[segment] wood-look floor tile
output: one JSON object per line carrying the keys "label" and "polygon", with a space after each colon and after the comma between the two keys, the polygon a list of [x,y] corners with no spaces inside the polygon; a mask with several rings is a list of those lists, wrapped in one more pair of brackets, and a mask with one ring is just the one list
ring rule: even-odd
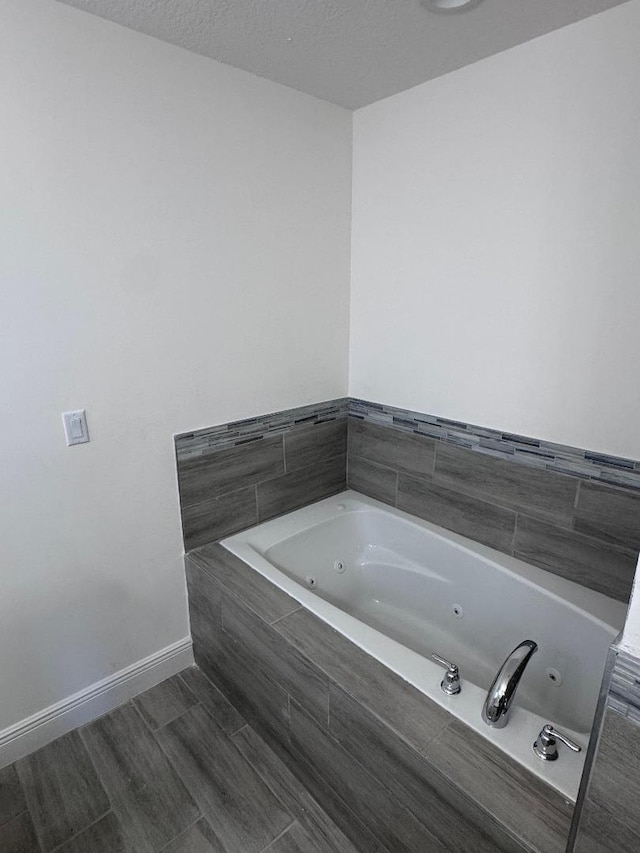
{"label": "wood-look floor tile", "polygon": [[335,853],[336,848],[323,845],[314,841],[300,824],[296,822],[282,835],[272,844],[266,849],[265,853]]}
{"label": "wood-look floor tile", "polygon": [[41,848],[38,842],[30,815],[26,811],[6,822],[0,828],[0,850],[4,853],[41,853]]}
{"label": "wood-look floor tile", "polygon": [[181,678],[177,675],[158,684],[136,697],[133,701],[141,715],[152,730],[156,730],[175,719],[189,708],[195,705],[198,701]]}
{"label": "wood-look floor tile", "polygon": [[217,837],[205,819],[201,818],[198,822],[183,833],[163,848],[162,853],[227,853],[226,849]]}
{"label": "wood-look floor tile", "polygon": [[110,804],[78,731],[73,731],[19,761],[16,765],[38,836],[45,852],[51,850],[92,824],[109,810]]}
{"label": "wood-look floor tile", "polygon": [[84,728],[82,736],[111,799],[114,811],[138,853],[155,853],[196,820],[200,814],[197,807],[133,705],[127,704]]}
{"label": "wood-look floor tile", "polygon": [[292,816],[288,813],[256,772],[202,706],[198,705],[155,734],[207,819],[215,833],[230,853],[259,853],[292,822]]}
{"label": "wood-look floor tile", "polygon": [[125,835],[118,819],[114,813],[111,812],[87,829],[72,839],[56,851],[56,853],[136,853],[135,849]]}
{"label": "wood-look floor tile", "polygon": [[10,765],[0,770],[0,825],[15,817],[22,812],[26,810],[27,806],[21,784],[19,780],[15,765]]}
{"label": "wood-look floor tile", "polygon": [[184,670],[180,673],[180,677],[192,693],[205,707],[223,731],[229,734],[236,732],[245,725],[245,721],[239,712],[227,699],[221,692],[204,674],[198,667],[194,666]]}
{"label": "wood-look floor tile", "polygon": [[254,730],[247,726],[234,735],[232,739],[238,748],[284,805],[296,818],[308,837],[318,849],[335,853],[359,853],[352,844],[284,763],[267,745]]}

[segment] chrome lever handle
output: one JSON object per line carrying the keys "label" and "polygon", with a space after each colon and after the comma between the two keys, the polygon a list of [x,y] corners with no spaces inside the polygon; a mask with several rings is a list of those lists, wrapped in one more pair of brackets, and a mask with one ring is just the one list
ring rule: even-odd
{"label": "chrome lever handle", "polygon": [[577,753],[582,752],[582,747],[561,733],[552,726],[550,724],[544,728],[548,729],[550,734],[552,734],[555,739],[560,741],[573,751]]}
{"label": "chrome lever handle", "polygon": [[582,747],[560,732],[555,729],[551,724],[547,724],[543,728],[533,745],[533,749],[537,756],[543,760],[550,761],[555,761],[558,757],[558,752],[556,742],[559,741],[566,745],[569,749],[577,753],[582,752]]}
{"label": "chrome lever handle", "polygon": [[448,695],[455,695],[461,692],[461,687],[459,674],[459,670],[456,664],[445,659],[436,653],[432,653],[431,657],[435,661],[446,667],[447,671],[441,685],[442,691]]}
{"label": "chrome lever handle", "polygon": [[445,659],[436,653],[432,653],[431,657],[435,661],[446,667],[451,673],[459,671],[457,665]]}

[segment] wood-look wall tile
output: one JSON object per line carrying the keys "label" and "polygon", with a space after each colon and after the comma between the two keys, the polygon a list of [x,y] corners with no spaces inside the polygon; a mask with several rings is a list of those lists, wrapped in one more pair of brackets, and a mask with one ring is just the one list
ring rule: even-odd
{"label": "wood-look wall tile", "polygon": [[189,558],[265,621],[272,622],[300,607],[299,603],[253,569],[221,545],[217,544],[209,544],[190,553]]}
{"label": "wood-look wall tile", "polygon": [[245,725],[245,721],[239,712],[197,666],[193,666],[182,671],[179,676],[193,694],[204,706],[222,730],[229,734],[236,732]]}
{"label": "wood-look wall tile", "polygon": [[572,853],[638,853],[640,849],[640,834],[636,834],[625,824],[616,818],[610,811],[606,811],[588,798],[583,806],[577,835]]}
{"label": "wood-look wall tile", "polygon": [[436,449],[435,480],[448,488],[473,494],[493,504],[550,518],[558,522],[571,523],[578,482],[576,478],[500,459],[471,450],[440,442]]}
{"label": "wood-look wall tile", "polygon": [[120,823],[114,813],[110,812],[104,817],[61,847],[56,853],[137,853],[121,827]]}
{"label": "wood-look wall tile", "polygon": [[0,825],[10,820],[15,817],[27,808],[23,790],[19,779],[15,765],[10,765],[0,769]]}
{"label": "wood-look wall tile", "polygon": [[259,853],[292,823],[292,817],[202,706],[197,706],[157,732],[156,736],[217,836],[229,853]]}
{"label": "wood-look wall tile", "polygon": [[599,740],[597,756],[592,773],[588,795],[593,805],[602,811],[607,812],[626,825],[633,835],[640,836],[640,777],[638,773],[640,762],[640,725],[610,708],[606,708]]}
{"label": "wood-look wall tile", "polygon": [[346,486],[346,456],[342,455],[325,460],[304,468],[300,468],[257,485],[258,518],[260,522],[289,512],[345,490]]}
{"label": "wood-look wall tile", "polygon": [[347,422],[345,417],[337,420],[316,424],[310,424],[306,426],[294,429],[284,435],[286,471],[290,472],[303,468],[324,463],[328,459],[340,456],[344,457],[347,451]]}
{"label": "wood-look wall tile", "polygon": [[355,759],[376,778],[383,780],[388,790],[416,816],[450,853],[526,853],[522,845],[489,815],[443,777],[421,756],[411,748],[385,724],[338,688],[332,688],[330,700],[330,732]]}
{"label": "wood-look wall tile", "polygon": [[401,473],[399,477],[397,503],[398,508],[450,530],[504,552],[510,553],[516,517],[515,512],[496,506],[474,497],[443,487],[432,481],[409,476]]}
{"label": "wood-look wall tile", "polygon": [[396,469],[388,468],[365,459],[349,454],[347,466],[347,483],[349,488],[393,506],[396,502],[397,484],[398,475]]}
{"label": "wood-look wall tile", "polygon": [[251,671],[267,672],[289,695],[294,697],[311,715],[326,727],[328,711],[328,680],[307,657],[301,653],[280,634],[249,611],[242,605],[225,596],[223,600],[223,629],[225,634],[229,634],[241,649]]}
{"label": "wood-look wall tile", "polygon": [[184,786],[132,704],[127,704],[83,728],[82,737],[90,753],[124,831],[130,839],[138,853],[155,853],[196,820],[200,813]]}
{"label": "wood-look wall tile", "polygon": [[17,762],[16,766],[34,824],[43,849],[49,851],[67,841],[70,837],[86,828],[110,809],[109,800],[77,730],[76,729]]}
{"label": "wood-look wall tile", "polygon": [[163,848],[162,853],[227,853],[227,849],[217,837],[205,819],[201,818],[198,822],[183,833]]}
{"label": "wood-look wall tile", "polygon": [[462,790],[481,808],[486,810],[498,823],[511,828],[523,845],[541,853],[565,853],[573,808],[558,794],[481,736],[457,720],[440,736],[431,741],[426,752],[427,759],[447,779]]}
{"label": "wood-look wall tile", "polygon": [[323,729],[296,704],[292,701],[290,730],[292,743],[320,773],[325,781],[352,810],[362,817],[366,824],[388,849],[394,853],[445,853],[446,849],[425,827],[392,796],[380,780],[373,777]]}
{"label": "wood-look wall tile", "polygon": [[185,561],[191,634],[193,643],[194,654],[199,662],[208,661],[215,662],[218,652],[222,630],[221,604],[222,594],[222,586],[188,556]]}
{"label": "wood-look wall tile", "polygon": [[355,418],[349,418],[349,455],[360,458],[408,473],[422,475],[432,475],[434,467],[435,443],[431,438],[417,434],[402,431]]}
{"label": "wood-look wall tile", "polygon": [[175,675],[134,698],[133,702],[150,729],[155,730],[172,721],[198,702],[196,698],[179,676]]}
{"label": "wood-look wall tile", "polygon": [[637,552],[640,548],[640,494],[625,490],[613,488],[595,483],[581,483],[576,510],[575,525],[576,529],[589,535],[627,547]]}
{"label": "wood-look wall tile", "polygon": [[182,519],[184,543],[185,550],[189,551],[202,545],[225,537],[256,524],[258,520],[256,493],[255,485],[220,495],[205,501],[182,508]]}
{"label": "wood-look wall tile", "polygon": [[340,687],[397,731],[401,731],[411,745],[419,751],[423,751],[430,742],[451,720],[451,716],[443,709],[375,659],[307,610],[300,610],[277,623],[274,628],[286,638],[313,662],[323,672]]}
{"label": "wood-look wall tile", "polygon": [[238,710],[246,721],[261,731],[265,730],[276,738],[286,738],[289,716],[289,696],[267,671],[252,669],[252,661],[240,643],[229,633],[222,632],[220,645],[216,648],[214,654],[202,654],[202,644],[198,643],[194,644],[194,653],[196,661],[206,675],[223,693]]}
{"label": "wood-look wall tile", "polygon": [[233,740],[237,747],[292,815],[294,815],[307,834],[321,849],[337,853],[358,853],[356,848],[329,817],[286,765],[254,730],[247,726],[233,736]]}
{"label": "wood-look wall tile", "polygon": [[204,501],[221,494],[255,484],[280,475],[284,473],[284,448],[282,435],[276,435],[248,442],[203,456],[180,462],[178,466],[178,474],[181,503],[183,507]]}
{"label": "wood-look wall tile", "polygon": [[623,601],[629,599],[636,567],[637,555],[633,552],[566,529],[557,527],[547,522],[519,515],[514,543],[514,556],[580,584]]}
{"label": "wood-look wall tile", "polygon": [[32,820],[28,812],[25,811],[1,825],[0,826],[0,850],[4,853],[42,853],[42,849],[37,839]]}

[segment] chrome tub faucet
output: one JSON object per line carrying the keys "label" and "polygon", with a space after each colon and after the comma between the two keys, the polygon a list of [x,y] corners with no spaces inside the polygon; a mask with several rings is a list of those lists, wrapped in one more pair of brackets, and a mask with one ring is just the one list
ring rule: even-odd
{"label": "chrome tub faucet", "polygon": [[508,656],[499,670],[487,694],[482,710],[482,718],[487,725],[497,728],[504,728],[508,722],[510,708],[524,671],[530,659],[537,650],[537,644],[531,640],[524,640]]}

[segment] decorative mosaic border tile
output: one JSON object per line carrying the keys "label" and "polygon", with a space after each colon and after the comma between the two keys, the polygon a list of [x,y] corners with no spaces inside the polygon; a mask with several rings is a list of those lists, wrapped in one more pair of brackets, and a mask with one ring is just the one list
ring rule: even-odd
{"label": "decorative mosaic border tile", "polygon": [[626,652],[618,651],[611,678],[607,700],[607,706],[620,713],[640,726],[640,660]]}
{"label": "decorative mosaic border tile", "polygon": [[494,457],[570,475],[609,485],[640,491],[640,461],[600,454],[577,448],[499,431],[412,411],[353,398],[349,398],[349,416],[405,431],[430,437],[436,440],[458,445]]}
{"label": "decorative mosaic border tile", "polygon": [[212,427],[175,436],[176,455],[179,462],[264,438],[272,435],[286,433],[297,427],[307,424],[319,424],[347,417],[348,409],[348,398],[340,398],[335,400],[290,409]]}

